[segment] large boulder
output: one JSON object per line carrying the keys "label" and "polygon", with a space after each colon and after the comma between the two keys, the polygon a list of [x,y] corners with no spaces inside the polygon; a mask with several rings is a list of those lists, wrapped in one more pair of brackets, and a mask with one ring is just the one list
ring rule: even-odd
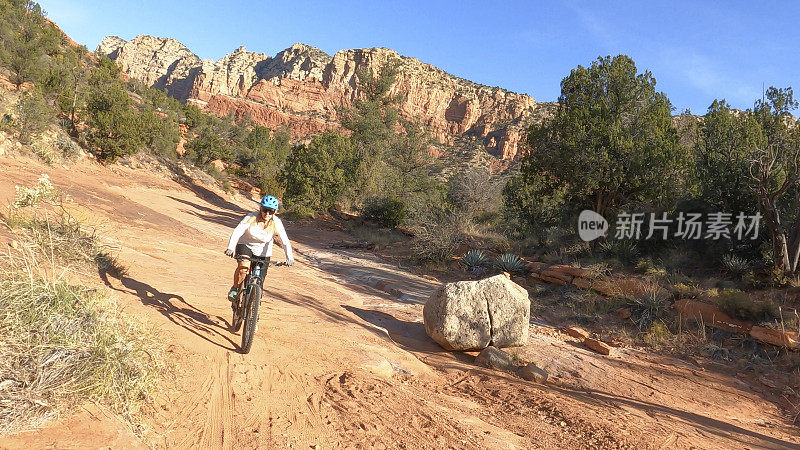
{"label": "large boulder", "polygon": [[499,275],[477,281],[464,281],[444,284],[428,299],[423,310],[423,318],[427,334],[445,349],[462,351],[481,350],[490,345],[497,347],[523,346],[527,341],[530,315],[530,304],[527,291],[504,276]]}

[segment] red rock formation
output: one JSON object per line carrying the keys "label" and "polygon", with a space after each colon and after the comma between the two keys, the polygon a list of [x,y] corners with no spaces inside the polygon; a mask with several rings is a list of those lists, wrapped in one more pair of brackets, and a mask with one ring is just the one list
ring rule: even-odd
{"label": "red rock formation", "polygon": [[312,47],[296,44],[273,57],[247,51],[242,47],[218,61],[201,60],[176,40],[139,36],[129,42],[113,37],[105,38],[98,48],[118,61],[124,72],[149,84],[161,88],[180,100],[190,102],[219,115],[232,113],[238,117],[249,115],[256,123],[272,128],[288,125],[297,139],[304,139],[329,129],[342,129],[337,122],[337,110],[351,106],[362,94],[358,88],[356,74],[361,71],[374,72],[387,60],[399,61],[396,83],[390,88],[391,94],[401,96],[401,113],[404,117],[418,121],[442,144],[452,144],[456,138],[466,135],[481,139],[489,152],[504,160],[513,160],[520,156],[522,131],[530,117],[541,117],[541,107],[529,96],[477,84],[450,75],[430,65],[383,48],[341,50],[331,57]]}
{"label": "red rock formation", "polygon": [[188,101],[222,116],[226,116],[231,113],[239,119],[248,116],[256,123],[274,129],[284,126],[289,127],[295,136],[304,137],[315,135],[330,130],[343,131],[338,122],[331,121],[326,119],[287,113],[271,107],[245,99],[232,97],[218,94],[207,97],[209,101],[201,103],[192,99]]}

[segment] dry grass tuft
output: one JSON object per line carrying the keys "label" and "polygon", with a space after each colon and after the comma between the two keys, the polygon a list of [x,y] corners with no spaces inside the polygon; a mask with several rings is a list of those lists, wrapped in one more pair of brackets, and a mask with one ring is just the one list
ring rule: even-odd
{"label": "dry grass tuft", "polygon": [[155,388],[162,365],[161,351],[152,332],[130,317],[122,317],[114,302],[87,288],[71,285],[59,278],[44,278],[32,250],[24,249],[6,256],[0,274],[0,409],[0,434],[38,425],[71,406],[88,400],[107,404],[133,422],[141,404]]}
{"label": "dry grass tuft", "polygon": [[[134,424],[144,401],[155,389],[164,365],[163,351],[154,333],[132,317],[121,315],[114,301],[99,294],[94,290],[66,282],[68,272],[92,265],[116,275],[124,275],[126,269],[93,232],[89,233],[64,208],[62,199],[55,192],[44,175],[35,188],[18,188],[17,197],[0,222],[13,231],[18,239],[0,261],[0,435],[39,425],[71,407],[89,401],[107,404]],[[46,200],[48,207],[33,208]]]}

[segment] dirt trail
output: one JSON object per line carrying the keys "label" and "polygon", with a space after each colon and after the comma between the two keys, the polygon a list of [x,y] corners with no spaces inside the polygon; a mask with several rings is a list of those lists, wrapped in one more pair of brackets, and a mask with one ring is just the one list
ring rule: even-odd
{"label": "dirt trail", "polygon": [[[172,448],[329,448],[333,447],[486,448],[742,448],[798,448],[798,429],[787,425],[778,408],[765,396],[710,364],[696,365],[627,349],[607,358],[587,351],[543,324],[532,325],[531,343],[517,353],[542,363],[557,383],[543,386],[474,366],[471,355],[445,352],[426,337],[421,320],[422,302],[437,285],[366,253],[328,248],[330,243],[347,239],[341,232],[288,225],[288,233],[299,253],[296,266],[270,268],[257,335],[250,355],[236,353],[241,336],[228,331],[230,310],[225,297],[234,263],[222,253],[232,227],[254,204],[242,199],[233,201],[198,185],[175,182],[165,175],[119,167],[110,169],[83,162],[69,168],[43,166],[34,161],[6,156],[0,159],[0,204],[13,196],[14,185],[32,185],[41,173],[49,173],[54,184],[69,194],[104,235],[112,237],[120,247],[120,258],[129,268],[129,274],[119,279],[101,273],[93,282],[115,295],[127,313],[143,316],[159,328],[176,362],[174,379],[166,380],[146,420],[152,446]],[[103,428],[120,429],[118,420],[87,420],[83,411],[40,430],[0,439],[0,449],[52,445],[56,448],[127,447],[140,443],[120,442],[118,433],[102,433]]]}

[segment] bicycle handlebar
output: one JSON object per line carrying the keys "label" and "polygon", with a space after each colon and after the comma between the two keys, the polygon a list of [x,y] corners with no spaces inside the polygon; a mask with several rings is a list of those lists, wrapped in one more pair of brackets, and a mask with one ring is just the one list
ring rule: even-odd
{"label": "bicycle handlebar", "polygon": [[[251,261],[263,262],[267,257],[252,257],[248,255],[239,255],[234,258],[240,260],[245,259]],[[285,261],[269,261],[269,265],[276,266],[288,266],[288,263]]]}

